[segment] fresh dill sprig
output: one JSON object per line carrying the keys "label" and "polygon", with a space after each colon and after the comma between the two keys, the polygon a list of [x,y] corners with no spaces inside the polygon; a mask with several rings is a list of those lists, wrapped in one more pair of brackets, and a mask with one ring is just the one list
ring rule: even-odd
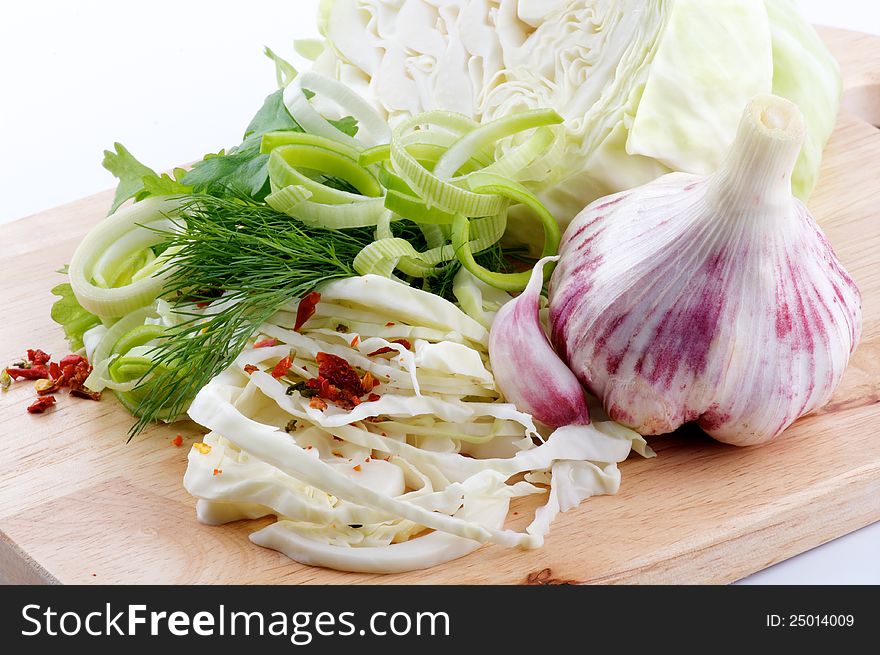
{"label": "fresh dill sprig", "polygon": [[[180,415],[202,386],[234,362],[255,331],[285,303],[301,296],[322,282],[357,275],[350,264],[359,251],[373,240],[373,233],[368,229],[341,231],[307,227],[268,207],[240,198],[220,198],[207,195],[195,195],[180,208],[177,229],[164,232],[165,240],[159,247],[166,253],[171,271],[166,288],[165,298],[178,298],[172,303],[176,312],[186,317],[182,323],[168,330],[167,337],[151,352],[153,377],[144,379],[144,393],[136,411],[138,421],[130,431],[130,439],[159,417]],[[193,310],[195,305],[214,300],[222,293],[224,298],[218,310],[206,317]]]}

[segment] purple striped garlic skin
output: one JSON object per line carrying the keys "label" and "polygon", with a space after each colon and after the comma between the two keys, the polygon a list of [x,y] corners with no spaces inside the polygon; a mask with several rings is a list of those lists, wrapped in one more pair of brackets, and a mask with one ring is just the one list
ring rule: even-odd
{"label": "purple striped garlic skin", "polygon": [[803,137],[803,119],[792,103],[773,96],[759,96],[748,105],[728,158],[716,174],[707,178],[674,172],[644,186],[598,200],[578,215],[564,234],[550,289],[551,337],[556,349],[587,389],[599,398],[611,418],[645,435],[663,434],[693,420],[716,440],[738,445],[760,444],[774,438],[798,418],[826,403],[835,390],[861,334],[860,293],[806,207],[791,195],[790,177]]}
{"label": "purple striped garlic skin", "polygon": [[552,427],[590,424],[590,419],[584,391],[576,377],[554,351],[545,333],[539,318],[539,303],[545,264],[558,258],[546,257],[535,265],[526,288],[519,296],[503,305],[494,318],[490,332],[489,349],[490,361],[497,386],[508,401],[540,422]]}

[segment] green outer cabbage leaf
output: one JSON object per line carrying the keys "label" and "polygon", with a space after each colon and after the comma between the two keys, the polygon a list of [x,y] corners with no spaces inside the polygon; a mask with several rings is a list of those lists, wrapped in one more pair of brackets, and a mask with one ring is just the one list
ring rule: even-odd
{"label": "green outer cabbage leaf", "polygon": [[835,125],[842,91],[842,82],[838,64],[812,27],[801,17],[792,0],[766,0],[765,4],[770,21],[773,52],[773,93],[795,102],[803,113],[807,127],[807,135],[792,177],[792,190],[800,199],[808,199],[817,181],[823,150]]}

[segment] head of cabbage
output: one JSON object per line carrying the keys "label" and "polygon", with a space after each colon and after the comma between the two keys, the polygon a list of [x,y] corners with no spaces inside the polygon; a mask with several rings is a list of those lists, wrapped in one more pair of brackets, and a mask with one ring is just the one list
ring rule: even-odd
{"label": "head of cabbage", "polygon": [[732,140],[743,108],[753,95],[772,92],[798,103],[808,122],[808,134],[792,180],[794,194],[806,200],[815,184],[823,148],[835,124],[841,91],[838,65],[789,0],[465,0],[322,0],[318,26],[325,40],[313,64],[315,70],[344,82],[367,98],[393,124],[403,118],[430,109],[454,110],[483,122],[525,109],[552,107],[566,119],[547,173],[528,181],[564,225],[592,199],[638,185],[672,170],[706,174],[716,169]]}

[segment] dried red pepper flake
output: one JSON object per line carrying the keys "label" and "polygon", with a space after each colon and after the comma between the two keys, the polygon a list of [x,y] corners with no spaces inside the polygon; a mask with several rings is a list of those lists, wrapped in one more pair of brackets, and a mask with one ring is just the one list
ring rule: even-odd
{"label": "dried red pepper flake", "polygon": [[68,366],[74,366],[74,367],[83,362],[87,364],[87,360],[83,357],[79,355],[72,354],[66,356],[61,359],[59,363],[62,369]]}
{"label": "dried red pepper flake", "polygon": [[[84,383],[93,369],[84,358],[81,358],[75,365],[62,366],[63,377],[62,380],[62,385],[67,384],[71,389],[71,394],[74,391],[84,389]],[[88,393],[85,397],[91,397]]]}
{"label": "dried red pepper flake", "polygon": [[353,468],[354,471],[359,472],[362,470],[362,466],[360,465],[355,465]]}
{"label": "dried red pepper flake", "polygon": [[328,405],[324,400],[316,396],[310,399],[309,405],[311,408],[316,409],[322,411],[327,409]]}
{"label": "dried red pepper flake", "polygon": [[246,364],[243,368],[245,373],[249,375],[258,370],[260,369],[256,366],[252,364]]}
{"label": "dried red pepper flake", "polygon": [[215,468],[214,470],[213,468],[213,475],[216,476],[222,474],[222,469]]}
{"label": "dried red pepper flake", "polygon": [[256,342],[254,345],[254,348],[259,348],[272,347],[277,345],[281,342],[274,338],[268,338]]}
{"label": "dried red pepper flake", "polygon": [[[368,356],[375,356],[387,353],[394,352],[398,352],[394,348],[387,346],[378,349],[378,350],[368,353]],[[406,349],[411,350],[412,346],[410,342],[406,339],[400,338],[402,339],[395,339],[390,342],[401,345]]]}
{"label": "dried red pepper flake", "polygon": [[199,309],[202,309],[210,305],[210,301],[204,301],[196,303],[195,307]]}
{"label": "dried red pepper flake", "polygon": [[181,435],[177,434],[171,441],[172,444],[176,447],[181,447],[183,443],[183,439]]}
{"label": "dried red pepper flake", "polygon": [[374,402],[379,400],[380,398],[379,394],[374,393],[370,393],[368,397],[369,402]]}
{"label": "dried red pepper flake", "polygon": [[57,379],[61,378],[62,374],[62,370],[59,364],[54,362],[49,362],[49,374],[52,379]]}
{"label": "dried red pepper flake", "polygon": [[385,327],[392,327],[396,324],[393,322],[387,322],[385,325]]}
{"label": "dried red pepper flake", "polygon": [[350,345],[353,348],[357,347],[360,341],[359,335],[355,335],[353,339],[351,340]]}
{"label": "dried red pepper flake", "polygon": [[346,360],[338,356],[324,352],[318,352],[316,356],[316,360],[319,366],[319,378],[325,378],[331,383],[339,388],[350,392],[358,396],[362,395],[362,389],[360,376],[357,373]]}
{"label": "dried red pepper flake", "polygon": [[321,298],[320,292],[310,292],[301,299],[297,309],[296,319],[294,327],[294,331],[299,331],[304,324],[314,315],[316,306]]}
{"label": "dried red pepper flake", "polygon": [[288,355],[279,361],[273,369],[271,375],[277,379],[282,377],[286,375],[289,371],[292,365],[292,358]]}
{"label": "dried red pepper flake", "polygon": [[6,371],[9,376],[15,380],[21,379],[30,380],[46,379],[50,377],[49,370],[45,365],[35,365],[28,368],[16,367],[10,367],[6,368]]}
{"label": "dried red pepper flake", "polygon": [[98,391],[93,391],[85,387],[78,387],[70,390],[70,395],[81,398],[97,401],[101,400],[102,392]]}
{"label": "dried red pepper flake", "polygon": [[48,363],[51,357],[43,351],[39,349],[27,349],[27,357],[28,361],[35,365],[44,365]]}
{"label": "dried red pepper flake", "polygon": [[51,396],[42,396],[38,398],[31,405],[27,407],[27,411],[32,414],[43,413],[48,408],[56,404],[56,397],[49,395]]}

